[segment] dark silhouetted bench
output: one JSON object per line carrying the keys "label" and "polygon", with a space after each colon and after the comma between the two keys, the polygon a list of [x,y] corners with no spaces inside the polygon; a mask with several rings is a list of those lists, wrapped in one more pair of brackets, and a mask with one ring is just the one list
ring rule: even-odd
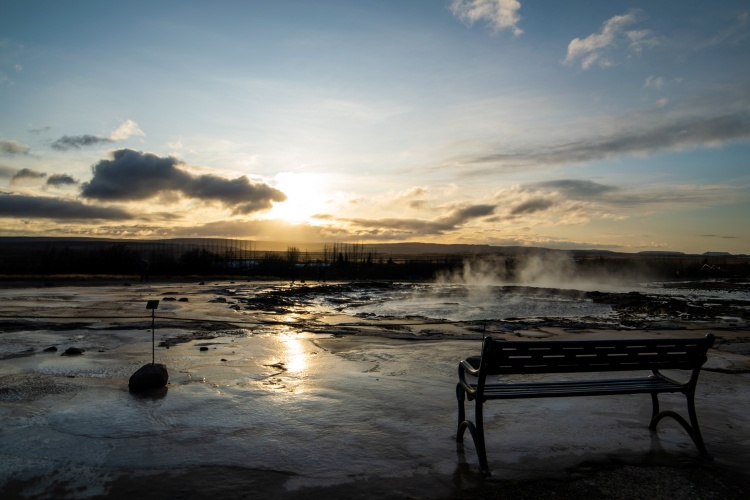
{"label": "dark silhouetted bench", "polygon": [[[456,440],[461,443],[466,429],[471,433],[483,473],[490,475],[487,461],[483,425],[483,405],[487,400],[507,399],[640,394],[651,394],[653,409],[649,429],[654,431],[661,419],[668,416],[674,418],[688,433],[703,456],[710,458],[701,437],[694,405],[695,391],[701,367],[707,359],[707,350],[714,344],[714,335],[708,334],[705,338],[677,339],[591,340],[571,341],[505,341],[486,337],[483,343],[481,357],[471,357],[459,363],[459,380],[456,390],[458,402],[458,426]],[[640,371],[650,371],[650,375],[625,378],[592,380],[567,380],[528,382],[488,381],[487,376],[504,375],[592,372]],[[689,422],[673,411],[659,411],[659,393],[682,393],[686,396]],[[692,370],[688,381],[680,382],[663,375],[660,370]],[[475,422],[465,419],[464,400],[475,401]]]}

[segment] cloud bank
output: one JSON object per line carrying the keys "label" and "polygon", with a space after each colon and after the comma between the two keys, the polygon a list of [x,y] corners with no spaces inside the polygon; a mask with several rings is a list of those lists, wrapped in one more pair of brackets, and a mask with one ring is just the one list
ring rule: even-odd
{"label": "cloud bank", "polygon": [[107,201],[139,201],[153,198],[164,193],[177,193],[184,197],[207,202],[215,202],[232,209],[232,215],[252,213],[272,208],[272,202],[281,202],[286,200],[286,196],[280,191],[266,184],[252,181],[245,176],[234,179],[227,179],[212,175],[195,175],[182,168],[182,163],[174,157],[162,157],[149,153],[144,153],[128,149],[121,149],[112,153],[112,159],[102,160],[92,167],[94,178],[82,185],[81,195],[85,198]]}
{"label": "cloud bank", "polygon": [[615,158],[621,156],[650,154],[664,150],[680,150],[703,146],[717,146],[734,140],[746,140],[750,138],[750,121],[744,114],[736,113],[713,117],[689,117],[667,124],[643,125],[620,129],[610,135],[572,140],[564,143],[549,145],[538,145],[527,149],[507,152],[503,151],[464,158],[459,162],[476,164],[489,163],[510,169],[584,163]]}
{"label": "cloud bank", "polygon": [[[492,215],[496,207],[490,204],[477,204],[454,209],[447,215],[430,220],[421,219],[393,218],[370,219],[358,218],[348,218],[336,219],[340,222],[344,222],[351,226],[353,234],[360,236],[366,235],[373,238],[385,238],[439,235],[458,229],[470,221]],[[321,219],[330,220],[328,216],[320,216]]]}
{"label": "cloud bank", "polygon": [[44,197],[20,195],[5,193],[0,193],[0,217],[33,218],[46,218],[58,220],[75,220],[80,221],[103,220],[126,220],[132,218],[131,214],[123,210],[116,208],[91,206],[75,201]]}

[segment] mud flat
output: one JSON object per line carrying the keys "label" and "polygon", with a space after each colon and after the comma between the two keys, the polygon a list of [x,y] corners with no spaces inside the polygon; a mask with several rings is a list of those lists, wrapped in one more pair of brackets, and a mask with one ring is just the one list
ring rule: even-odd
{"label": "mud flat", "polygon": [[[0,289],[0,498],[216,498],[535,498],[550,494],[560,498],[746,498],[750,492],[745,464],[750,463],[749,334],[743,325],[741,300],[725,321],[727,309],[689,321],[684,310],[658,318],[648,302],[632,295],[630,316],[644,321],[624,326],[617,315],[607,322],[558,319],[497,318],[492,321],[443,321],[419,317],[389,317],[349,314],[351,302],[366,300],[352,288],[289,291],[288,284],[195,283],[103,284],[96,286],[17,286]],[[676,423],[664,421],[655,435],[647,431],[651,400],[640,396],[510,401],[489,406],[486,415],[488,457],[494,476],[482,478],[470,440],[462,450],[454,441],[456,364],[464,357],[477,354],[485,334],[506,338],[621,338],[625,336],[703,336],[710,331],[719,337],[698,384],[697,409],[704,439],[715,461],[702,461],[690,439]],[[171,379],[166,389],[140,397],[127,392],[128,377],[151,358],[151,317],[144,305],[153,298],[161,301],[155,317],[156,362],[167,364]],[[70,347],[84,351],[81,355],[61,355]],[[341,309],[322,306],[323,291],[327,304],[340,303]],[[684,402],[675,396],[675,409],[682,411]],[[621,304],[629,297],[609,298]]]}

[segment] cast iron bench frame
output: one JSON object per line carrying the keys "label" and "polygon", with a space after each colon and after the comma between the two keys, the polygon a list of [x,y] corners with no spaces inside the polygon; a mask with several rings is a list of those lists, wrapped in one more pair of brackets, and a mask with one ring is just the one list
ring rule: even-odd
{"label": "cast iron bench frame", "polygon": [[[487,400],[505,399],[641,394],[651,394],[653,408],[649,429],[655,431],[658,423],[666,416],[674,418],[687,432],[703,457],[710,459],[700,432],[694,404],[696,386],[701,367],[707,359],[707,351],[714,344],[714,334],[707,334],[704,338],[555,341],[505,341],[488,337],[484,339],[481,357],[474,356],[460,362],[458,369],[459,381],[456,388],[458,403],[458,425],[456,439],[461,444],[466,429],[470,430],[483,474],[490,475],[486,454],[483,423],[483,405]],[[620,379],[487,383],[487,375],[496,375],[629,371],[650,370],[652,375]],[[659,411],[659,393],[683,393],[687,400],[689,424],[682,416],[671,410]],[[680,382],[663,375],[660,370],[692,370],[687,382]],[[475,400],[475,423],[465,419],[464,399]],[[467,379],[467,374],[477,378],[475,383]]]}

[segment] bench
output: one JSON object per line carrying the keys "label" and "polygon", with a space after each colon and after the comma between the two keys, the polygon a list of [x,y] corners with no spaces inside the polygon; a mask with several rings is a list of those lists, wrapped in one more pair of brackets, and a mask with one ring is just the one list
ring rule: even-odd
{"label": "bench", "polygon": [[[677,339],[590,340],[572,341],[505,341],[488,337],[484,339],[480,357],[474,356],[460,362],[458,369],[459,379],[456,389],[458,404],[458,426],[456,440],[462,444],[466,428],[471,432],[483,474],[490,475],[486,454],[483,424],[483,405],[487,400],[506,399],[641,394],[650,394],[652,399],[652,416],[648,429],[655,431],[658,423],[665,417],[672,417],[686,430],[703,456],[710,459],[701,436],[694,405],[695,391],[701,367],[707,359],[707,350],[714,344],[714,335],[709,334],[702,338]],[[616,371],[650,371],[649,375],[625,378],[594,380],[576,380],[525,382],[489,382],[487,376],[590,372],[611,372]],[[682,393],[686,396],[689,422],[673,411],[659,411],[659,393]],[[691,370],[688,381],[680,382],[663,375],[660,370]],[[464,400],[475,401],[475,419],[473,423],[465,418]]]}

